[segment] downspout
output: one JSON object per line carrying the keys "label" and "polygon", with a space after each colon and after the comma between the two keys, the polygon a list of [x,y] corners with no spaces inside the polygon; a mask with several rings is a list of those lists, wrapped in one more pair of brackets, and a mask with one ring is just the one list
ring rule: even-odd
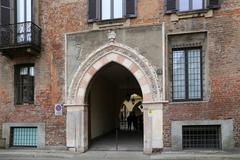
{"label": "downspout", "polygon": [[64,69],[65,67],[64,72],[65,84],[64,85],[65,89],[64,100],[64,104],[68,103],[67,102],[68,91],[67,86],[68,83],[67,78],[67,64],[68,66],[67,61],[67,34],[65,34],[64,37],[65,45],[64,43],[64,48],[65,52],[64,50],[65,56],[65,65]]}

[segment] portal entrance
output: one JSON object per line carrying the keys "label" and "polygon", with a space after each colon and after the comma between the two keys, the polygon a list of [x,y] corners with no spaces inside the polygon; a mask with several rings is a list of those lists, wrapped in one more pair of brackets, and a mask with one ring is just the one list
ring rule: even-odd
{"label": "portal entrance", "polygon": [[85,100],[88,105],[88,142],[90,150],[127,150],[131,151],[139,150],[139,151],[143,150],[143,125],[142,96],[142,92],[137,80],[136,80],[134,75],[127,69],[123,66],[115,62],[111,62],[103,67],[95,74],[90,83],[86,91]]}
{"label": "portal entrance", "polygon": [[[153,148],[163,148],[163,140],[162,136],[163,126],[162,113],[163,115],[163,101],[161,101],[162,96],[161,77],[157,75],[154,68],[149,61],[135,50],[125,45],[115,42],[110,41],[110,42],[91,53],[78,67],[76,73],[71,77],[66,78],[72,82],[66,81],[66,85],[68,88],[66,91],[66,97],[67,97],[65,106],[67,109],[66,132],[66,145],[68,149],[83,152],[96,146],[97,140],[101,144],[107,144],[105,139],[102,143],[101,138],[111,135],[118,138],[111,139],[111,148],[116,150],[116,143],[119,150],[139,150],[131,148],[132,146],[136,146],[146,153],[152,153]],[[128,95],[135,94],[143,98],[143,108],[144,136],[137,136],[137,134],[142,132],[122,132],[124,124],[120,124],[121,111],[123,102]],[[130,139],[121,140],[121,133],[128,133],[124,136]],[[107,149],[106,146],[100,146],[101,150]],[[126,117],[122,119],[126,123]],[[127,144],[123,146],[123,142],[127,142]],[[71,66],[68,68],[72,69],[74,67]],[[134,139],[134,143],[130,141]]]}

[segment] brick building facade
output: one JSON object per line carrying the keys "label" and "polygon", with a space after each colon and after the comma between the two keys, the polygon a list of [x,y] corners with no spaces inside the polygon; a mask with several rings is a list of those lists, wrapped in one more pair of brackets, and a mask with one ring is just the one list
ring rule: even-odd
{"label": "brick building facade", "polygon": [[[7,148],[12,146],[13,128],[24,127],[32,127],[38,129],[37,147],[53,148],[76,148],[82,151],[88,150],[89,128],[88,115],[88,103],[89,86],[92,77],[109,63],[120,64],[129,70],[136,79],[139,85],[138,90],[143,97],[144,115],[144,152],[151,152],[155,149],[168,149],[179,150],[190,147],[184,141],[184,134],[183,130],[184,126],[194,129],[202,130],[215,125],[220,135],[218,144],[220,149],[230,149],[240,146],[240,74],[239,57],[240,49],[238,45],[240,38],[240,2],[236,0],[203,0],[201,4],[194,4],[191,0],[187,1],[189,7],[183,7],[180,1],[148,0],[130,0],[123,3],[120,17],[115,18],[116,14],[113,4],[110,18],[103,17],[109,15],[102,12],[103,8],[99,1],[75,0],[62,0],[54,1],[36,0],[31,2],[32,15],[30,20],[28,18],[28,11],[25,12],[25,19],[14,17],[14,13],[23,11],[17,7],[19,2],[12,1],[7,4],[4,0],[0,0],[1,4],[1,37],[9,23],[15,24],[15,39],[13,46],[8,39],[6,48],[5,40],[1,38],[0,49],[0,103],[0,134]],[[202,77],[193,84],[198,84],[195,89],[191,90],[196,97],[191,97],[190,89],[190,71],[189,57],[193,50],[196,54],[200,53],[200,59],[199,64],[201,69],[195,74]],[[174,64],[174,54],[185,54],[184,69],[184,78],[173,76],[177,75],[173,65],[181,68],[180,64]],[[33,84],[32,92],[22,92],[17,82],[17,75],[29,77],[33,76],[35,78],[25,86],[23,79],[22,91]],[[36,49],[34,34],[40,34],[31,24],[30,34],[27,29],[28,24],[29,20],[41,28],[41,43],[36,41],[41,47]],[[54,111],[55,104],[64,104],[63,116],[55,116]],[[25,74],[17,69],[18,65],[24,65],[29,71]],[[31,34],[29,40],[27,36],[20,41],[21,35]],[[173,82],[179,78],[185,83]],[[30,46],[21,43],[31,41]],[[8,21],[3,21],[6,16],[10,17]],[[34,74],[31,74],[31,67],[34,67]],[[30,2],[24,0],[26,7]],[[122,100],[122,96],[118,96],[118,101]],[[6,8],[11,8],[7,14]],[[16,25],[23,22],[23,26]],[[24,29],[23,33],[17,29]],[[114,85],[120,85],[120,81]],[[114,90],[113,86],[108,90]],[[16,100],[20,96],[21,101]],[[33,100],[29,99],[33,95]]]}

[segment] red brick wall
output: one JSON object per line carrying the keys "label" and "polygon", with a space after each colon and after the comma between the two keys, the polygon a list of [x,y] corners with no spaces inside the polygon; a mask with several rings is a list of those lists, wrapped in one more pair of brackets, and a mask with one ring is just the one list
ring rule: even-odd
{"label": "red brick wall", "polygon": [[176,32],[197,31],[205,30],[208,32],[207,47],[208,47],[206,55],[208,60],[209,73],[208,74],[209,81],[208,87],[210,92],[209,94],[208,101],[196,103],[172,103],[164,107],[164,147],[171,147],[171,121],[182,120],[197,120],[208,119],[206,120],[230,119],[234,119],[234,135],[236,146],[240,147],[240,80],[240,53],[239,43],[240,37],[240,5],[238,1],[234,0],[224,0],[221,10],[215,10],[212,18],[202,18],[184,19],[177,22],[167,22],[168,28],[168,32],[172,33]]}

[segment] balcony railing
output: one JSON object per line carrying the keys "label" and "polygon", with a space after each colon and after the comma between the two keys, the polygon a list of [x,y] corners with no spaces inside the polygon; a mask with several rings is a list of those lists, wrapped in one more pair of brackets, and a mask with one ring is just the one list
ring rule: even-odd
{"label": "balcony railing", "polygon": [[31,22],[23,22],[21,23],[20,23],[5,25],[0,26],[0,51],[4,53],[14,52],[18,52],[21,49],[28,49],[32,50],[32,49],[36,52],[40,52],[41,48],[41,28],[40,28],[35,24]]}

